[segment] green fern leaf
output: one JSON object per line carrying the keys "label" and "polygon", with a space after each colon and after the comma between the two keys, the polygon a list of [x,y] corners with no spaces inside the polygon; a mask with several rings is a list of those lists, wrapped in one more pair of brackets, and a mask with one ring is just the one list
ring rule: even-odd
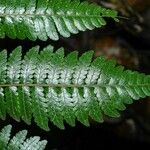
{"label": "green fern leaf", "polygon": [[30,124],[32,116],[33,116],[36,123],[44,130],[49,130],[48,122],[49,120],[62,129],[64,129],[64,121],[65,121],[72,126],[75,126],[75,121],[76,119],[85,125],[89,126],[88,118],[90,117],[99,122],[103,122],[103,114],[107,115],[111,117],[119,117],[120,115],[119,111],[125,110],[126,106],[124,105],[133,103],[133,101],[150,95],[150,76],[128,70],[124,70],[123,66],[119,66],[113,61],[108,61],[103,57],[99,57],[93,60],[93,52],[91,51],[85,53],[78,58],[78,52],[73,52],[65,57],[63,49],[61,48],[55,52],[53,52],[53,46],[49,46],[39,52],[39,47],[35,47],[29,50],[29,51],[22,59],[21,54],[21,47],[16,48],[9,57],[7,62],[7,54],[5,50],[0,53],[0,90],[1,88],[0,97],[0,118],[5,119],[6,112],[12,117],[18,121],[21,119]]}
{"label": "green fern leaf", "polygon": [[0,149],[3,150],[28,150],[26,149],[33,150],[44,150],[47,143],[47,141],[46,140],[40,141],[40,137],[37,136],[26,139],[27,133],[27,131],[25,130],[18,132],[15,136],[10,139],[12,126],[11,125],[7,125],[9,126],[6,126],[1,130],[0,135]]}
{"label": "green fern leaf", "polygon": [[[6,77],[6,72],[7,66],[6,68],[7,62],[7,53],[8,52],[4,51],[0,53],[0,83],[2,83],[2,84],[6,82],[5,75]],[[6,107],[4,103],[4,101],[3,88],[0,88],[0,109],[1,107],[0,112],[0,118],[5,119],[6,117]]]}
{"label": "green fern leaf", "polygon": [[117,12],[113,10],[106,9],[94,4],[90,4],[87,2],[80,2],[77,0],[70,1],[72,0],[1,0],[0,3],[0,38],[4,38],[7,36],[13,39],[17,38],[22,39],[29,38],[30,40],[34,40],[39,39],[45,41],[49,38],[53,40],[58,40],[59,38],[58,33],[64,37],[69,37],[71,33],[76,34],[80,31],[84,31],[87,29],[91,30],[96,27],[100,27],[106,24],[105,17],[110,17],[117,20]]}

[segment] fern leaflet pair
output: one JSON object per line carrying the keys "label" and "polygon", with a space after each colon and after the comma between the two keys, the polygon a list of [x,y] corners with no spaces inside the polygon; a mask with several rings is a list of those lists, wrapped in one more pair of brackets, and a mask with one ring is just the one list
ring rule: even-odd
{"label": "fern leaflet pair", "polygon": [[61,48],[55,52],[53,52],[53,46],[48,46],[39,52],[39,47],[35,47],[29,50],[29,52],[22,58],[21,47],[16,48],[8,58],[7,61],[7,54],[5,50],[0,53],[0,105],[1,106],[0,113],[0,118],[5,119],[7,113],[17,121],[23,120],[30,125],[32,116],[33,116],[36,123],[44,130],[49,130],[48,122],[51,121],[57,126],[62,129],[64,129],[63,121],[65,121],[72,126],[75,126],[75,121],[76,119],[88,127],[89,123],[88,118],[90,117],[99,122],[103,122],[103,114],[113,117],[119,117],[119,111],[126,109],[125,104],[131,104],[133,101],[150,95],[150,76],[149,76],[128,70],[125,71],[123,67],[116,65],[115,61],[108,61],[103,57],[99,57],[93,60],[93,52],[91,51],[85,53],[79,57],[77,52],[73,52],[66,56],[64,56],[64,50]]}
{"label": "fern leaflet pair", "polygon": [[117,21],[117,12],[113,10],[106,9],[94,4],[90,4],[87,2],[81,2],[77,0],[1,0],[0,3],[0,38],[4,38],[7,36],[13,39],[17,38],[22,39],[28,38],[31,40],[41,39],[39,40],[45,41],[49,38],[53,40],[59,40],[59,34],[64,37],[68,37],[72,34],[76,34],[80,31],[84,31],[88,29],[91,30],[96,27],[100,27],[106,25],[105,17],[111,17]]}
{"label": "fern leaflet pair", "polygon": [[40,141],[40,137],[37,136],[31,137],[27,139],[26,140],[27,132],[26,130],[23,130],[19,132],[14,136],[11,138],[10,139],[12,126],[11,125],[7,125],[9,126],[6,126],[1,130],[0,135],[0,149],[3,150],[44,150],[47,143],[47,141],[46,140]]}

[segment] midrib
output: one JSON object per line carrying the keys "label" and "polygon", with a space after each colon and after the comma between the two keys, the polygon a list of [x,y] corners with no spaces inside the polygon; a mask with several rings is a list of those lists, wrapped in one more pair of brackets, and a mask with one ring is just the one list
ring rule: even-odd
{"label": "midrib", "polygon": [[12,18],[17,17],[55,17],[53,16],[62,17],[71,17],[76,18],[74,17],[79,17],[86,18],[84,17],[88,18],[87,17],[89,18],[94,17],[92,18],[107,17],[109,16],[99,15],[101,14],[97,15],[91,15],[87,14],[89,15],[85,14],[58,14],[54,13],[56,14],[52,13],[54,14],[42,13],[38,13],[34,12],[32,13],[21,13],[23,14],[15,13],[0,13],[0,17],[14,17]]}
{"label": "midrib", "polygon": [[101,84],[87,85],[83,85],[67,84],[44,84],[40,83],[42,84],[38,84],[34,83],[36,84],[2,84],[1,83],[0,88],[9,87],[14,87],[12,86],[17,87],[60,87],[64,88],[62,87],[66,88],[68,87],[72,88],[70,87],[75,88],[82,88],[86,87],[90,88],[99,87],[150,87],[150,84],[131,84],[133,85],[129,84],[123,84],[125,85],[119,84]]}

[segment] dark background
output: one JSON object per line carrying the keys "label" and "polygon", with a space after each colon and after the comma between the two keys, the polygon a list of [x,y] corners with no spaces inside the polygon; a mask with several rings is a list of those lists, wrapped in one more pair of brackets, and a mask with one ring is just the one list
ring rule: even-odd
{"label": "dark background", "polygon": [[[85,51],[93,49],[95,52],[95,57],[101,55],[105,55],[108,59],[115,58],[119,64],[123,65],[127,68],[145,73],[146,74],[150,74],[150,5],[150,0],[109,0],[105,1],[99,0],[91,0],[91,1],[109,8],[115,9],[119,11],[119,15],[125,17],[120,19],[120,23],[115,23],[112,19],[107,19],[108,25],[100,29],[96,29],[92,31],[81,32],[77,35],[73,35],[67,39],[61,37],[59,41],[56,42],[49,40],[45,42],[42,42],[38,40],[34,42],[27,40],[23,41],[19,40],[5,39],[0,39],[0,49],[7,49],[10,53],[16,46],[20,45],[23,46],[24,55],[28,49],[39,44],[42,48],[49,44],[54,45],[56,49],[63,46],[66,50],[66,54],[74,50],[78,50],[80,54],[84,53]],[[0,127],[2,128],[4,125],[11,124],[13,125],[13,134],[20,130],[28,129],[29,133],[29,136],[39,135],[43,139],[47,139],[48,141],[47,149],[70,150],[102,149],[111,148],[111,149],[116,148],[120,149],[127,148],[143,148],[150,147],[150,97],[136,102],[130,106],[127,107],[126,111],[122,112],[121,117],[117,119],[105,118],[105,123],[101,124],[97,123],[92,120],[90,120],[91,127],[86,127],[77,122],[74,128],[67,125],[65,130],[61,130],[57,128],[50,122],[51,132],[46,132],[42,130],[34,123],[30,126],[29,126],[22,122],[21,123],[15,122],[12,118],[7,117],[6,121],[1,121]]]}

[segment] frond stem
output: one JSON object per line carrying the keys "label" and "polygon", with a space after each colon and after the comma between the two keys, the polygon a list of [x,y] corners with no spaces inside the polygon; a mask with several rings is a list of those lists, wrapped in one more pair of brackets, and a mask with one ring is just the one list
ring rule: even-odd
{"label": "frond stem", "polygon": [[127,85],[122,85],[116,84],[110,85],[112,84],[103,85],[105,84],[90,85],[82,85],[68,84],[69,85],[63,84],[2,84],[1,86],[0,84],[0,88],[7,87],[14,87],[12,86],[19,87],[60,87],[64,88],[62,87],[67,88],[67,87],[70,88],[68,87],[72,88],[70,87],[75,88],[82,88],[86,87],[90,88],[99,87],[109,87],[107,86],[114,87],[125,87],[123,86],[132,87],[145,87],[150,86],[150,84],[143,84],[129,85],[131,84]]}

